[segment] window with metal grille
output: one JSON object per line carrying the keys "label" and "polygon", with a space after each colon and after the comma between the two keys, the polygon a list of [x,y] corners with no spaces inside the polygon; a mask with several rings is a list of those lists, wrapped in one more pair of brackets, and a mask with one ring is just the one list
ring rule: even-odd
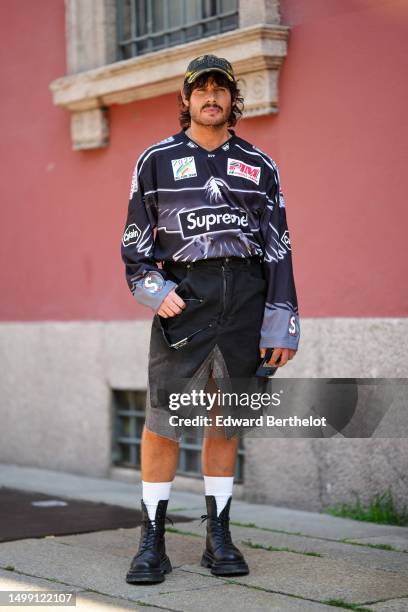
{"label": "window with metal grille", "polygon": [[[145,410],[146,392],[130,390],[113,390],[113,429],[112,452],[112,462],[114,466],[140,469],[140,452],[142,432],[145,418]],[[184,433],[180,441],[180,450],[177,474],[192,477],[201,477],[201,455],[202,437],[198,431],[194,430]],[[243,483],[244,463],[245,454],[242,437],[241,437],[238,453],[235,477],[235,483]]]}
{"label": "window with metal grille", "polygon": [[118,45],[117,60],[126,59],[191,41],[238,28],[238,0],[117,0],[117,33]]}

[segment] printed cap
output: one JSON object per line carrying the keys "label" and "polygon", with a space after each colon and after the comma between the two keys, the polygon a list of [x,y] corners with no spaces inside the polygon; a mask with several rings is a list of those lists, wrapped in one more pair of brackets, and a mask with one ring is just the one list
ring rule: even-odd
{"label": "printed cap", "polygon": [[230,81],[235,82],[235,78],[231,64],[224,58],[221,58],[214,55],[203,55],[192,60],[189,64],[185,75],[184,82],[191,84],[202,74],[206,72],[215,71],[223,73]]}

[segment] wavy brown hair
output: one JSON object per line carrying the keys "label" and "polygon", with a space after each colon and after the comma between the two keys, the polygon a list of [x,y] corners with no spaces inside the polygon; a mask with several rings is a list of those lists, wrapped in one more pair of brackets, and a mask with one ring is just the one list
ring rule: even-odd
{"label": "wavy brown hair", "polygon": [[[193,89],[205,86],[210,76],[212,76],[218,86],[224,87],[228,88],[231,94],[231,112],[227,120],[228,126],[235,126],[237,122],[242,116],[244,108],[244,100],[236,83],[231,81],[223,74],[217,71],[201,74],[192,84],[185,83],[183,87],[183,92],[186,99],[190,100]],[[184,104],[180,92],[178,95],[179,109],[179,120],[181,128],[185,130],[190,127],[191,119],[189,109]]]}

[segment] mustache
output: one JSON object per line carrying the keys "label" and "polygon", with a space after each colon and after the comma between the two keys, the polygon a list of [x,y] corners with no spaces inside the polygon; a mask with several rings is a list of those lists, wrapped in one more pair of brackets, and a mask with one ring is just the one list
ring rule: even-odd
{"label": "mustache", "polygon": [[206,108],[217,108],[221,110],[222,112],[223,108],[217,104],[208,104],[208,103],[204,105],[201,110],[204,110]]}

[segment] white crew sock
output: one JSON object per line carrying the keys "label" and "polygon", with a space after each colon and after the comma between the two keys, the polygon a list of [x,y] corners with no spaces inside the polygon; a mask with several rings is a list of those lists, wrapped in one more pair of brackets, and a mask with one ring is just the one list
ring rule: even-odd
{"label": "white crew sock", "polygon": [[215,497],[217,506],[217,516],[219,516],[226,504],[230,496],[232,496],[233,482],[234,477],[229,477],[207,476],[204,475],[205,495],[208,496],[210,495]]}
{"label": "white crew sock", "polygon": [[157,506],[160,500],[169,500],[172,481],[168,482],[147,482],[142,480],[142,499],[146,506],[150,520],[155,520]]}

